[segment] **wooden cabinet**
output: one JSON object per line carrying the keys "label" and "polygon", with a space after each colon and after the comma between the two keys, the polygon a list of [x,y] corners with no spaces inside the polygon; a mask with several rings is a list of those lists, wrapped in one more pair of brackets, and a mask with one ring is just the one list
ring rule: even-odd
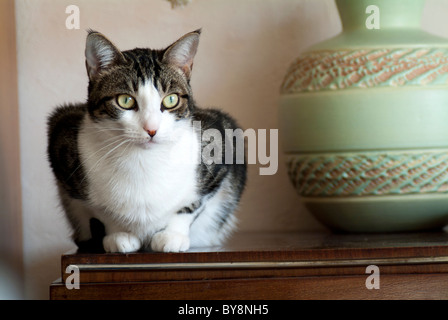
{"label": "wooden cabinet", "polygon": [[[256,233],[235,235],[224,247],[196,248],[184,253],[165,253],[143,252],[128,254],[86,254],[72,253],[63,255],[61,259],[61,278],[50,286],[50,299],[270,299],[448,299],[448,235],[441,232],[428,233],[382,234],[341,234],[319,233],[270,234]],[[67,289],[65,282],[73,284],[79,274],[79,289]],[[66,272],[69,265],[75,266],[72,272]]]}

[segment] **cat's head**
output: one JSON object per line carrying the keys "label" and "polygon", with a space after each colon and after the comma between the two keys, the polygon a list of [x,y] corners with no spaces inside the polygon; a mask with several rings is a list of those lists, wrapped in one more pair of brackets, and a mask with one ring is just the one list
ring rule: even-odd
{"label": "cat's head", "polygon": [[87,37],[85,54],[87,72],[89,77],[88,100],[88,107],[90,116],[96,126],[104,132],[114,135],[121,135],[139,144],[147,146],[151,143],[163,142],[173,137],[177,123],[189,118],[194,107],[191,89],[189,84],[194,58],[199,43],[200,29],[187,34],[163,50],[139,49],[121,51],[101,33],[90,31]]}

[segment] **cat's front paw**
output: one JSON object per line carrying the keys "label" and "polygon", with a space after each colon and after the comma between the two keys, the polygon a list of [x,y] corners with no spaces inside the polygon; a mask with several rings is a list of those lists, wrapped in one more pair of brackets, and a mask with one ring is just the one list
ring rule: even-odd
{"label": "cat's front paw", "polygon": [[116,252],[125,253],[134,252],[138,251],[141,247],[141,241],[134,235],[130,233],[124,232],[118,232],[105,236],[103,239],[103,247],[106,252]]}
{"label": "cat's front paw", "polygon": [[164,230],[159,232],[154,235],[151,241],[151,247],[153,251],[168,252],[180,252],[188,250],[190,246],[190,241],[189,237],[179,232],[167,231]]}

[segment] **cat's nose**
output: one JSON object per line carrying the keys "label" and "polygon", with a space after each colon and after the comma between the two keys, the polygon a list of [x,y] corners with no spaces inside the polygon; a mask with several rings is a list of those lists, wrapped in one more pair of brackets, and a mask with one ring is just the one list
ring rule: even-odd
{"label": "cat's nose", "polygon": [[155,136],[157,131],[155,130],[146,130],[146,131],[151,138]]}

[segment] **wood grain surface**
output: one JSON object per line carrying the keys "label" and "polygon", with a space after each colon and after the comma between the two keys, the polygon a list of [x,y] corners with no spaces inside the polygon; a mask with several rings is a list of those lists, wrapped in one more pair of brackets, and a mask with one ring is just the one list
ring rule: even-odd
{"label": "wood grain surface", "polygon": [[[53,284],[50,289],[52,299],[448,299],[448,234],[436,232],[432,233],[388,234],[359,234],[355,235],[318,233],[272,234],[253,233],[237,235],[224,247],[194,248],[184,253],[165,253],[143,252],[128,254],[83,254],[71,253],[61,256],[61,279]],[[64,284],[70,274],[65,272],[68,265],[76,265],[80,271],[80,290],[68,290]],[[368,265],[377,265],[380,271],[380,289],[366,289],[366,280],[370,273],[365,273]]]}

